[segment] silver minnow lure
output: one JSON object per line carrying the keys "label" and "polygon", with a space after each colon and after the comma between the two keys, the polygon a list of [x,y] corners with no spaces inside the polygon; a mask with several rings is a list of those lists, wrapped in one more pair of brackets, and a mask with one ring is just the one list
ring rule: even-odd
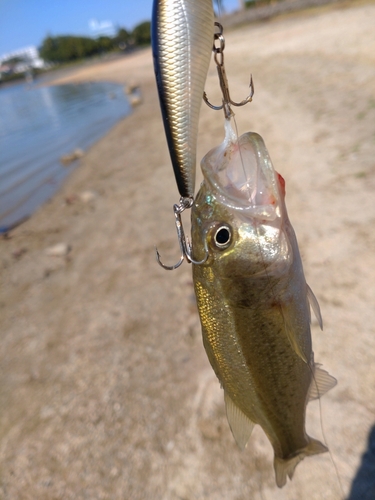
{"label": "silver minnow lure", "polygon": [[152,43],[155,72],[161,108],[168,145],[178,188],[180,195],[185,198],[190,198],[194,197],[196,164],[196,149],[199,115],[205,83],[211,56],[214,30],[214,17],[212,0],[154,0],[152,22]]}

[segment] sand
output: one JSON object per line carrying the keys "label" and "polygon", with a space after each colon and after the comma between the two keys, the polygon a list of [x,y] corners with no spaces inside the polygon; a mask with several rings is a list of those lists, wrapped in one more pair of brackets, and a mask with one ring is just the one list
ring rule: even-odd
{"label": "sand", "polygon": [[[308,458],[298,466],[293,480],[283,490],[276,489],[272,465],[272,449],[260,428],[256,428],[246,451],[237,449],[226,421],[222,392],[205,356],[193,292],[190,266],[186,263],[175,272],[166,272],[155,263],[154,247],[157,243],[165,261],[172,263],[179,257],[171,205],[178,200],[158,105],[150,48],[128,57],[75,70],[57,83],[94,80],[140,83],[144,102],[89,150],[61,190],[26,222],[0,240],[0,364],[0,466],[2,499],[221,500],[310,500],[342,498],[335,469],[329,454]],[[256,131],[263,136],[277,170],[286,178],[288,212],[298,237],[307,279],[319,300],[324,320],[323,333],[313,321],[314,356],[340,383],[320,401],[308,405],[307,432],[322,440],[321,423],[345,493],[350,500],[375,498],[374,424],[375,420],[375,230],[375,162],[375,2],[347,3],[340,6],[281,18],[262,24],[252,24],[226,33],[226,62],[231,94],[238,101],[246,96],[250,71],[255,83],[254,102],[236,112],[238,132]],[[223,140],[223,116],[203,106],[201,115],[198,158]],[[221,102],[215,66],[211,67],[206,87],[211,101]]]}

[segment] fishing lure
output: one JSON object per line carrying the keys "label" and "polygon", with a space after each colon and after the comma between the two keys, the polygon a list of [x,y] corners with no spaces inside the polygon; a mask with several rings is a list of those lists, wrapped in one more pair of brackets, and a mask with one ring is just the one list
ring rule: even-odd
{"label": "fishing lure", "polygon": [[192,200],[194,196],[196,164],[196,150],[199,115],[206,78],[210,61],[214,26],[214,17],[212,0],[154,0],[152,22],[152,44],[155,73],[160,103],[169,150],[178,188],[180,194],[183,199]]}
{"label": "fishing lure", "polygon": [[295,234],[288,217],[285,201],[285,181],[274,169],[263,139],[257,133],[247,133],[238,138],[231,126],[232,106],[245,104],[251,100],[254,92],[252,78],[250,95],[241,103],[235,104],[230,97],[224,63],[224,41],[222,28],[219,24],[219,33],[215,34],[214,51],[223,98],[221,106],[213,106],[204,94],[204,99],[212,109],[223,109],[225,117],[225,138],[223,143],[209,152],[201,162],[204,180],[192,205],[192,246],[186,243],[180,216],[175,206],[176,223],[182,255],[179,264],[166,268],[171,269],[179,266],[185,257],[193,266],[193,279],[202,329],[203,342],[210,363],[223,388],[228,421],[235,440],[241,448],[245,448],[255,424],[260,424],[273,446],[276,483],[280,488],[292,477],[297,464],[307,456],[327,452],[326,446],[306,433],[305,426],[306,407],[309,400],[320,397],[336,384],[336,380],[315,363],[310,330],[311,306],[322,328],[322,321],[318,302],[306,282]]}

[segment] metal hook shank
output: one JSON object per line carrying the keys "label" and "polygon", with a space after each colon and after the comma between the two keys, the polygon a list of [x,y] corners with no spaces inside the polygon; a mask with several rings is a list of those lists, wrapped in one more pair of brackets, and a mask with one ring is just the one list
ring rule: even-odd
{"label": "metal hook shank", "polygon": [[[221,24],[215,21],[215,26],[219,27],[219,33],[215,33],[214,38],[213,51],[219,79],[219,82],[223,97],[221,106],[215,106],[210,103],[205,92],[203,94],[203,98],[206,104],[211,108],[215,110],[224,110],[225,118],[229,120],[234,115],[230,105],[239,107],[251,102],[254,94],[254,86],[252,76],[250,78],[250,94],[245,99],[238,103],[234,102],[230,97],[228,80],[226,74],[224,63],[224,56],[225,40],[223,34],[223,28]],[[219,42],[219,47],[215,46],[217,42]]]}
{"label": "metal hook shank", "polygon": [[177,233],[181,254],[179,261],[175,264],[171,266],[165,265],[161,260],[160,254],[156,247],[156,259],[160,266],[167,270],[173,270],[179,267],[183,262],[186,257],[187,263],[192,263],[198,265],[205,263],[208,258],[208,250],[205,245],[205,256],[201,261],[197,261],[192,258],[192,251],[191,244],[187,240],[185,236],[184,230],[181,217],[182,212],[187,208],[191,208],[193,202],[193,198],[180,198],[179,204],[175,204],[173,207],[175,218],[175,222]]}

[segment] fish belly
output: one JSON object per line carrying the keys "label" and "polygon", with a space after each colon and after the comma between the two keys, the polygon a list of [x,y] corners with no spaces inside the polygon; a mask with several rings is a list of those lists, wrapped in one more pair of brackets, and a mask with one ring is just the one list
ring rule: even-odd
{"label": "fish belly", "polygon": [[[197,300],[202,326],[203,342],[210,362],[225,391],[234,403],[251,421],[260,425],[268,436],[274,448],[275,454],[280,457],[288,457],[308,444],[304,427],[306,403],[312,376],[311,368],[294,352],[286,335],[282,313],[279,306],[264,307],[258,301],[251,307],[238,307],[229,303],[227,291],[239,286],[230,279],[212,281],[212,269],[206,271],[203,266],[194,266],[194,278]],[[256,284],[248,280],[249,293],[256,295]],[[204,274],[211,274],[211,283],[209,277]]]}

